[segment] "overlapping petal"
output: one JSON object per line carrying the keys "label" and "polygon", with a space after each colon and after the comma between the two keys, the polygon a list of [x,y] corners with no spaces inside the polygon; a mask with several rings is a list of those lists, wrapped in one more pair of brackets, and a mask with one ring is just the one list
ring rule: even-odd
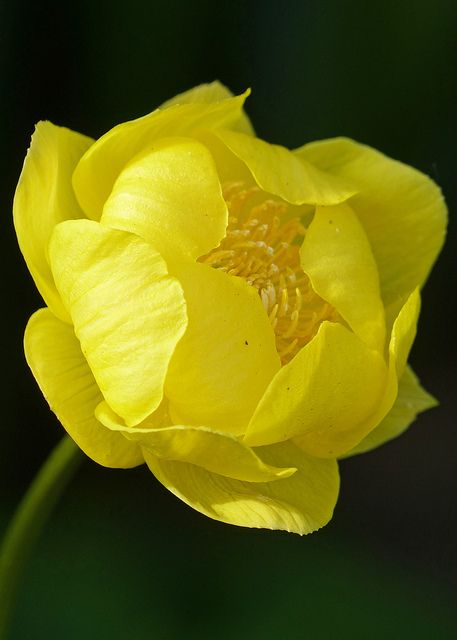
{"label": "overlapping petal", "polygon": [[153,149],[139,155],[126,166],[117,179],[110,195],[104,206],[101,222],[111,227],[132,232],[149,241],[164,255],[179,251],[195,258],[208,252],[219,244],[225,234],[228,218],[227,207],[223,198],[215,165],[210,153],[204,145],[192,139],[180,138],[165,138],[157,142]]}
{"label": "overlapping petal", "polygon": [[237,183],[250,187],[256,184],[251,172],[245,163],[223,143],[214,130],[203,129],[195,133],[195,138],[202,142],[210,152],[217,168],[217,171],[222,185]]}
{"label": "overlapping petal", "polygon": [[58,317],[65,320],[69,319],[55,286],[48,260],[48,243],[54,226],[63,220],[85,217],[77,202],[71,184],[71,176],[78,161],[92,143],[91,139],[63,127],[56,126],[49,122],[39,122],[36,127],[15,194],[13,209],[15,227],[20,247],[36,285],[46,303]]}
{"label": "overlapping petal", "polygon": [[379,269],[382,296],[386,305],[401,301],[415,288],[422,285],[427,277],[444,241],[447,215],[446,208],[441,192],[435,183],[425,175],[413,168],[391,159],[373,149],[345,138],[337,138],[308,144],[296,151],[297,157],[303,158],[335,176],[350,181],[358,191],[350,203],[365,228]]}
{"label": "overlapping petal", "polygon": [[242,115],[247,91],[245,94],[218,102],[177,104],[165,109],[159,109],[144,117],[118,125],[101,137],[80,160],[73,175],[73,184],[78,201],[88,217],[96,220],[100,219],[104,205],[118,176],[129,161],[139,154],[151,150],[158,139],[171,136],[186,137],[201,129],[237,126]]}
{"label": "overlapping petal", "polygon": [[51,265],[58,289],[73,321],[76,334],[103,395],[113,409],[131,426],[140,422],[160,404],[163,394],[163,384],[171,356],[186,327],[186,310],[182,290],[177,280],[169,275],[163,258],[148,244],[137,236],[108,228],[89,220],[66,221],[56,227],[50,245]]}
{"label": "overlapping petal", "polygon": [[101,424],[95,417],[94,412],[103,397],[96,383],[93,375],[81,351],[80,345],[71,326],[59,320],[47,309],[41,309],[32,316],[26,328],[24,343],[27,361],[49,405],[72,438],[89,457],[104,466],[126,468],[136,466],[144,462],[140,446],[126,439],[121,433],[112,431]]}
{"label": "overlapping petal", "polygon": [[417,287],[407,298],[398,315],[393,325],[389,347],[389,354],[391,366],[394,366],[398,379],[401,378],[406,366],[407,360],[417,332],[417,324],[420,311],[421,302],[419,290]]}
{"label": "overlapping petal", "polygon": [[332,205],[341,203],[357,192],[350,182],[320,170],[304,159],[295,155],[284,147],[267,143],[261,139],[230,130],[217,129],[212,132],[238,157],[246,164],[260,187],[267,192],[281,197],[287,202],[297,205],[305,204]]}
{"label": "overlapping petal", "polygon": [[351,208],[346,203],[332,207],[317,207],[314,217],[308,228],[304,241],[300,250],[301,266],[310,279],[315,292],[333,306],[361,339],[371,348],[383,353],[385,337],[385,327],[384,308],[380,296],[378,272],[371,249],[362,226]]}
{"label": "overlapping petal", "polygon": [[404,371],[399,382],[397,399],[389,412],[375,429],[374,429],[353,449],[347,453],[344,457],[367,452],[401,435],[411,424],[416,418],[418,414],[437,405],[436,399],[425,391],[421,386],[417,377],[414,373],[411,368],[407,366]]}
{"label": "overlapping petal", "polygon": [[312,455],[323,456],[338,456],[359,442],[370,429],[367,420],[375,410],[383,394],[387,376],[387,369],[381,355],[367,347],[356,335],[340,324],[324,322],[315,337],[286,365],[276,374],[256,409],[245,436],[245,442],[253,447],[300,436],[303,448]]}
{"label": "overlapping petal", "polygon": [[[160,108],[163,109],[179,104],[196,103],[212,103],[221,101],[233,97],[233,93],[221,83],[217,80],[210,83],[202,84],[175,96],[171,99],[162,104]],[[241,111],[238,118],[233,120],[230,129],[253,135],[254,130],[249,118],[244,111]]]}
{"label": "overlapping petal", "polygon": [[105,401],[96,408],[96,416],[105,426],[115,431],[123,433],[126,438],[141,445],[145,450],[162,459],[185,462],[227,477],[250,482],[266,482],[291,476],[296,470],[292,467],[281,468],[264,463],[254,451],[232,435],[215,431],[207,427],[191,427],[183,425],[175,425],[154,427],[154,415],[147,419],[137,428],[127,428],[125,424],[110,408]]}
{"label": "overlapping petal", "polygon": [[[398,382],[402,377],[405,370],[406,363],[416,332],[417,322],[420,306],[420,295],[417,288],[407,299],[393,325],[388,348],[388,366],[382,395],[374,406],[372,413],[368,415],[363,425],[363,429],[359,430],[359,440],[348,439],[343,434],[342,445],[339,449],[338,457],[342,457],[350,452],[373,433],[373,439],[377,438],[374,433],[392,408],[397,398],[399,387]],[[306,434],[295,438],[295,443],[306,451],[315,451],[313,438]],[[352,360],[348,361],[351,365],[347,371],[352,371]],[[322,442],[326,441],[326,436],[322,434]],[[352,441],[353,445],[349,446]]]}
{"label": "overlapping petal", "polygon": [[162,484],[179,498],[198,511],[216,520],[240,526],[283,530],[303,535],[313,532],[325,525],[331,518],[338,494],[339,486],[338,466],[335,460],[318,459],[307,455],[291,442],[286,442],[260,449],[259,454],[268,464],[280,466],[292,464],[298,469],[292,476],[266,483],[243,482],[228,478],[187,463],[163,460],[145,451],[145,459],[152,472]]}
{"label": "overlapping petal", "polygon": [[238,434],[243,432],[256,405],[274,374],[279,370],[280,364],[276,349],[273,331],[256,290],[240,278],[230,276],[205,264],[183,261],[168,266],[181,283],[187,303],[188,327],[171,360],[165,387],[173,420],[176,424],[197,425],[211,425],[212,428]]}

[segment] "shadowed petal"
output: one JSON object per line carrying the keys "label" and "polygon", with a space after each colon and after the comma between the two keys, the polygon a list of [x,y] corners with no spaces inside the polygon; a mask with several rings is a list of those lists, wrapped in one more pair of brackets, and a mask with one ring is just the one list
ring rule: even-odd
{"label": "shadowed petal", "polygon": [[154,415],[144,421],[136,428],[127,428],[123,422],[109,407],[105,401],[96,408],[96,416],[106,427],[122,433],[128,438],[161,459],[187,462],[227,477],[253,482],[265,482],[288,477],[294,473],[295,469],[290,467],[280,468],[264,463],[252,449],[243,444],[234,436],[216,431],[207,427],[191,427],[183,425],[173,425],[155,428],[149,425],[154,422]]}
{"label": "shadowed petal", "polygon": [[15,227],[20,247],[36,285],[46,303],[59,318],[69,321],[68,313],[64,307],[55,286],[48,260],[48,245],[51,234],[56,224],[65,220],[85,217],[76,200],[71,183],[72,174],[77,163],[93,141],[89,138],[65,128],[56,126],[49,122],[39,122],[36,127],[15,194],[13,209]]}
{"label": "shadowed petal", "polygon": [[246,164],[260,187],[267,192],[279,196],[289,203],[297,205],[306,204],[334,205],[343,202],[356,192],[350,183],[337,177],[327,174],[282,146],[270,144],[260,139],[240,133],[226,130],[216,130],[212,132],[237,156]]}
{"label": "shadowed petal", "polygon": [[416,376],[410,367],[406,367],[399,382],[397,399],[389,412],[377,427],[372,431],[353,449],[347,453],[344,457],[367,452],[402,434],[411,424],[416,418],[418,414],[439,404],[435,399],[422,388]]}
{"label": "shadowed petal", "polygon": [[293,465],[298,469],[292,476],[266,483],[243,482],[227,478],[190,464],[160,459],[145,451],[145,459],[152,472],[164,486],[194,509],[216,520],[240,526],[283,530],[303,535],[319,529],[331,519],[338,494],[339,486],[338,467],[336,461],[310,457],[292,443],[287,442],[261,449],[259,453],[267,463],[277,465]]}
{"label": "shadowed petal", "polygon": [[385,331],[384,310],[380,296],[378,272],[371,249],[363,229],[355,214],[346,203],[332,207],[317,207],[314,217],[309,226],[300,251],[301,266],[310,279],[314,290],[337,310],[360,338],[370,347],[380,352],[384,351]]}
{"label": "shadowed petal", "polygon": [[92,459],[104,466],[126,468],[136,466],[144,462],[140,447],[135,443],[128,440],[120,433],[109,430],[96,419],[94,413],[96,407],[103,398],[90,369],[81,351],[80,345],[71,326],[59,320],[47,309],[41,309],[32,316],[26,328],[24,343],[27,361],[49,405],[74,441]]}

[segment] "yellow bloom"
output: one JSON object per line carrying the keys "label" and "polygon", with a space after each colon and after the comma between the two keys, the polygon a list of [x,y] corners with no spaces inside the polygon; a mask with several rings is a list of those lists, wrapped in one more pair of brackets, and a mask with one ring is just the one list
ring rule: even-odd
{"label": "yellow bloom", "polygon": [[159,481],[189,505],[212,518],[235,524],[308,533],[326,524],[331,517],[339,488],[337,458],[370,449],[402,432],[419,412],[435,404],[406,363],[415,334],[419,307],[419,292],[445,239],[446,209],[438,187],[426,176],[365,146],[342,138],[312,143],[293,151],[257,139],[243,110],[245,95],[234,97],[218,82],[185,92],[147,116],[115,127],[97,141],[44,121],[37,125],[15,196],[14,215],[19,244],[47,307],[33,314],[25,333],[25,356],[44,395],[71,437],[93,460],[110,467],[131,467],[145,462]]}

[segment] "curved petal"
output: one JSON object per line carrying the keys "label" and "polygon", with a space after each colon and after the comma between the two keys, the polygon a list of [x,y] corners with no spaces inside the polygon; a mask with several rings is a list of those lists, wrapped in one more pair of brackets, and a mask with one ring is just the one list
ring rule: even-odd
{"label": "curved petal", "polygon": [[368,348],[357,336],[341,325],[324,321],[315,337],[286,365],[276,374],[256,409],[248,428],[244,441],[251,446],[258,446],[288,439],[296,436],[300,436],[300,446],[312,455],[334,457],[340,455],[357,444],[373,426],[368,420],[379,404],[383,395],[387,378],[387,368],[380,354]]}
{"label": "curved petal", "polygon": [[407,365],[399,382],[397,399],[389,412],[375,429],[368,434],[356,447],[343,456],[348,457],[354,455],[367,452],[401,435],[411,424],[416,418],[418,414],[437,405],[438,403],[435,398],[426,392],[421,386],[417,377],[409,366]]}
{"label": "curved petal", "polygon": [[[230,191],[234,186],[248,191],[252,188],[258,188],[260,199],[265,199],[265,194],[262,194],[254,178],[247,165],[227,147],[214,131],[206,130],[201,130],[195,133],[195,138],[204,144],[210,152],[217,168],[217,172],[222,186],[224,190]],[[315,206],[306,204],[298,205],[293,205],[288,202],[285,209],[281,214],[281,220],[284,221],[295,218],[300,218],[306,227],[314,214]]]}
{"label": "curved petal", "polygon": [[180,461],[201,467],[209,471],[228,477],[250,482],[266,482],[289,477],[294,473],[296,469],[290,467],[280,468],[264,463],[253,450],[243,444],[235,436],[218,432],[206,427],[192,427],[181,425],[173,425],[157,428],[149,427],[147,418],[138,428],[127,428],[123,422],[110,408],[106,402],[102,402],[96,409],[95,415],[105,426],[115,431],[123,433],[127,439],[139,444],[147,451],[162,459]]}
{"label": "curved petal", "polygon": [[59,320],[47,309],[40,309],[30,319],[25,332],[24,342],[26,359],[49,405],[71,437],[87,455],[101,465],[118,468],[127,468],[139,465],[144,462],[140,447],[135,443],[127,440],[122,434],[109,430],[96,419],[94,413],[96,407],[103,398],[83,354],[71,326]]}
{"label": "curved petal", "polygon": [[188,329],[177,347],[170,364],[164,391],[170,402],[170,410],[174,424],[208,425],[217,430],[227,431],[237,435],[243,432],[255,407],[271,379],[280,367],[273,331],[257,292],[241,278],[230,276],[205,264],[186,262],[170,266],[170,270],[179,280],[183,288],[188,310]]}
{"label": "curved petal", "polygon": [[[417,288],[408,298],[394,323],[391,334],[389,346],[389,359],[387,376],[383,394],[372,413],[365,422],[364,430],[360,432],[361,438],[359,442],[355,441],[353,446],[342,448],[339,457],[350,455],[365,442],[378,442],[378,437],[383,438],[384,428],[383,421],[393,407],[398,397],[399,389],[398,380],[402,380],[404,373],[407,359],[415,336],[420,304],[420,296]],[[301,436],[295,439],[295,443],[306,451],[310,450],[307,436]],[[396,428],[401,426],[396,423]],[[401,398],[397,401],[402,402]]]}
{"label": "curved petal", "polygon": [[188,136],[200,128],[209,129],[221,127],[230,127],[238,122],[241,116],[244,102],[248,92],[240,96],[225,99],[219,102],[178,104],[165,109],[159,109],[144,117],[118,125],[99,139],[81,159],[73,175],[73,184],[78,201],[88,217],[96,220],[100,219],[104,204],[108,197],[118,176],[127,163],[138,154],[151,149],[159,138],[174,136]]}
{"label": "curved petal", "polygon": [[126,166],[119,176],[104,207],[101,222],[110,227],[132,232],[150,242],[164,255],[176,249],[196,258],[216,247],[224,237],[228,220],[227,207],[223,197],[215,165],[211,155],[204,145],[192,139],[180,138],[165,138],[157,142],[153,149],[137,157]]}
{"label": "curved petal", "polygon": [[289,203],[297,205],[306,204],[332,205],[341,203],[353,195],[356,191],[349,182],[321,171],[305,160],[295,155],[284,147],[270,144],[260,139],[240,133],[227,130],[217,130],[213,132],[230,150],[246,164],[260,187],[267,192],[279,196]]}
{"label": "curved petal", "polygon": [[438,187],[430,178],[410,167],[393,160],[370,148],[345,138],[336,138],[306,145],[296,152],[299,156],[337,177],[349,180],[357,187],[358,193],[351,201],[351,205],[364,226],[377,263],[380,275],[381,290],[385,304],[388,305],[409,294],[414,288],[423,284],[444,242],[447,215],[444,200]]}
{"label": "curved petal", "polygon": [[308,229],[300,251],[301,266],[310,278],[314,291],[335,308],[358,336],[371,348],[384,352],[385,328],[384,309],[380,295],[377,267],[369,244],[363,229],[355,214],[346,203],[332,207],[317,207],[315,215]]}
{"label": "curved petal", "polygon": [[50,243],[50,255],[52,268],[59,292],[72,317],[76,334],[103,395],[112,408],[132,426],[140,422],[156,408],[162,400],[164,380],[171,356],[186,327],[185,303],[180,285],[168,272],[164,260],[150,245],[134,235],[110,229],[89,220],[66,221],[56,227]]}
{"label": "curved petal", "polygon": [[201,142],[209,151],[215,163],[220,182],[224,187],[228,184],[235,183],[244,185],[248,188],[256,185],[254,178],[245,163],[230,150],[219,138],[213,130],[200,130],[195,133],[195,138]]}
{"label": "curved petal", "polygon": [[[217,80],[209,83],[199,85],[176,96],[162,104],[160,109],[164,109],[178,104],[197,103],[210,103],[219,102],[225,99],[233,97],[233,93],[230,90]],[[233,121],[230,128],[244,133],[253,135],[254,131],[251,122],[243,110],[237,119]]]}
{"label": "curved petal", "polygon": [[394,361],[398,379],[400,379],[406,366],[410,351],[416,335],[418,318],[419,317],[421,302],[419,289],[415,289],[407,299],[396,319],[393,326],[392,331],[389,348],[390,358]]}
{"label": "curved petal", "polygon": [[73,192],[71,181],[71,176],[78,161],[93,141],[89,138],[65,128],[56,126],[49,122],[39,122],[36,126],[15,194],[13,208],[14,222],[19,244],[30,272],[45,302],[59,318],[68,321],[68,315],[57,291],[48,261],[48,244],[53,228],[63,220],[84,217]]}
{"label": "curved petal", "polygon": [[339,490],[338,466],[335,460],[318,459],[308,456],[290,441],[276,445],[263,448],[260,453],[267,463],[278,465],[292,465],[298,469],[291,477],[266,483],[250,483],[226,478],[191,464],[160,459],[145,451],[145,459],[151,471],[166,488],[194,509],[216,520],[240,526],[283,530],[300,534],[308,534],[324,526],[331,519]]}

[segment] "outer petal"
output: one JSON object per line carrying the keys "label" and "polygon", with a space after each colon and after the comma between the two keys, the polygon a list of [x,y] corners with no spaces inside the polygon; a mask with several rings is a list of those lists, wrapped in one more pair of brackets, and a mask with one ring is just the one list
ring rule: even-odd
{"label": "outer petal", "polygon": [[[369,438],[373,432],[373,438],[377,439],[376,430],[381,427],[381,422],[392,408],[397,397],[398,387],[398,380],[402,378],[408,356],[415,336],[420,304],[418,288],[408,297],[393,326],[389,346],[388,354],[389,364],[383,393],[373,411],[367,418],[364,425],[364,429],[360,431],[361,441],[364,442],[364,436]],[[295,443],[306,451],[314,451],[314,444],[311,433],[311,437],[307,435],[296,438]],[[339,457],[353,451],[355,446],[346,446],[340,449]],[[349,373],[352,369],[352,360],[348,360]],[[353,445],[359,445],[356,440]],[[346,440],[346,445],[351,441]]]}
{"label": "outer petal", "polygon": [[178,250],[196,258],[208,252],[219,244],[225,234],[228,218],[227,207],[223,197],[215,165],[209,152],[204,145],[192,139],[180,138],[167,138],[157,142],[153,149],[135,158],[120,174],[104,207],[101,222],[108,226],[132,232],[151,242],[163,254]]}
{"label": "outer petal", "polygon": [[415,289],[407,299],[394,323],[389,348],[390,360],[394,364],[398,379],[400,379],[406,366],[410,351],[416,335],[418,316],[419,318],[421,300],[419,290]]}
{"label": "outer petal", "polygon": [[286,201],[296,205],[307,204],[333,205],[343,202],[355,193],[356,189],[348,182],[318,169],[305,160],[295,155],[284,147],[267,143],[258,138],[227,130],[215,130],[215,135],[237,156],[248,166],[258,184],[263,190],[281,197]]}
{"label": "outer petal", "polygon": [[127,428],[123,422],[109,407],[106,402],[102,402],[97,408],[96,413],[97,418],[107,427],[123,434],[130,440],[139,444],[147,451],[162,459],[186,462],[203,468],[209,471],[228,477],[251,482],[266,482],[289,477],[295,472],[295,468],[279,468],[265,463],[257,456],[253,450],[241,443],[238,439],[231,435],[218,432],[206,427],[192,427],[180,425],[173,425],[159,428],[149,427],[147,418],[138,428]]}
{"label": "outer petal", "polygon": [[310,533],[322,527],[331,519],[339,488],[338,466],[335,460],[324,460],[310,457],[291,443],[287,442],[261,449],[261,455],[268,463],[278,465],[294,465],[298,470],[293,476],[267,483],[249,483],[226,478],[190,464],[159,459],[145,451],[145,458],[150,469],[160,482],[179,498],[198,511],[216,520],[245,527],[276,529],[303,534]]}
{"label": "outer petal", "polygon": [[[160,108],[164,109],[177,104],[198,103],[212,103],[221,101],[225,99],[233,97],[232,92],[217,80],[210,83],[202,84],[180,94],[162,104]],[[243,110],[237,119],[233,121],[231,128],[245,133],[253,135],[254,131],[251,122]]]}
{"label": "outer petal", "polygon": [[104,204],[108,197],[118,176],[127,163],[138,154],[151,149],[159,138],[173,136],[188,136],[202,128],[211,129],[223,126],[230,127],[238,122],[242,113],[243,103],[248,93],[239,96],[212,103],[198,103],[178,104],[162,110],[159,109],[144,117],[117,126],[101,137],[81,159],[73,176],[73,184],[79,203],[88,216],[96,220],[100,219]]}
{"label": "outer petal", "polygon": [[385,328],[384,310],[380,295],[377,267],[369,244],[363,229],[356,216],[348,205],[342,204],[334,207],[318,207],[306,235],[300,251],[301,263],[303,269],[310,278],[314,290],[324,299],[334,306],[359,337],[371,348],[384,352]]}
{"label": "outer petal", "polygon": [[245,438],[247,445],[258,446],[300,436],[300,443],[307,452],[319,456],[338,456],[359,442],[373,426],[368,420],[379,404],[383,395],[387,377],[387,368],[380,354],[367,348],[361,340],[342,325],[324,322],[313,340],[300,351],[291,362],[281,368],[272,381],[259,404],[249,425]]}
{"label": "outer petal", "polygon": [[306,145],[295,153],[323,170],[352,182],[358,190],[358,194],[351,200],[351,205],[362,222],[371,245],[380,272],[381,290],[386,305],[397,302],[415,288],[423,284],[443,244],[446,224],[446,207],[440,190],[432,180],[415,169],[395,161],[368,147],[344,138],[338,138]]}
{"label": "outer petal", "polygon": [[103,395],[112,408],[132,426],[141,421],[159,405],[162,398],[164,380],[171,356],[186,327],[186,310],[181,288],[176,279],[168,275],[166,264],[159,254],[140,238],[124,232],[112,230],[92,221],[81,220],[63,222],[55,229],[50,246],[51,265],[60,294],[71,314],[77,336]]}
{"label": "outer petal", "polygon": [[58,317],[68,321],[68,315],[57,292],[48,261],[48,244],[52,231],[56,224],[67,219],[84,217],[74,195],[71,183],[71,176],[79,159],[92,143],[91,139],[65,128],[56,126],[49,122],[39,122],[36,127],[15,194],[13,209],[15,227],[20,247],[36,285],[46,303]]}
{"label": "outer petal", "polygon": [[72,438],[89,457],[104,466],[126,468],[136,466],[144,462],[140,447],[135,443],[128,441],[122,434],[111,431],[102,425],[94,416],[94,411],[102,396],[83,354],[71,326],[59,320],[47,309],[41,309],[32,316],[26,328],[24,344],[27,361],[48,403]]}
{"label": "outer petal", "polygon": [[170,409],[174,424],[199,425],[208,425],[217,430],[228,431],[237,435],[243,432],[255,407],[271,379],[280,367],[273,331],[256,290],[240,278],[230,276],[204,264],[187,261],[170,266],[171,272],[177,276],[183,288],[187,306],[189,322],[187,331],[178,345],[171,361],[166,381],[166,395],[170,401]]}
{"label": "outer petal", "polygon": [[416,376],[410,367],[406,367],[399,382],[398,395],[393,407],[377,427],[372,431],[353,449],[345,455],[345,457],[369,451],[402,434],[411,424],[416,418],[418,414],[437,405],[437,401],[422,388]]}

